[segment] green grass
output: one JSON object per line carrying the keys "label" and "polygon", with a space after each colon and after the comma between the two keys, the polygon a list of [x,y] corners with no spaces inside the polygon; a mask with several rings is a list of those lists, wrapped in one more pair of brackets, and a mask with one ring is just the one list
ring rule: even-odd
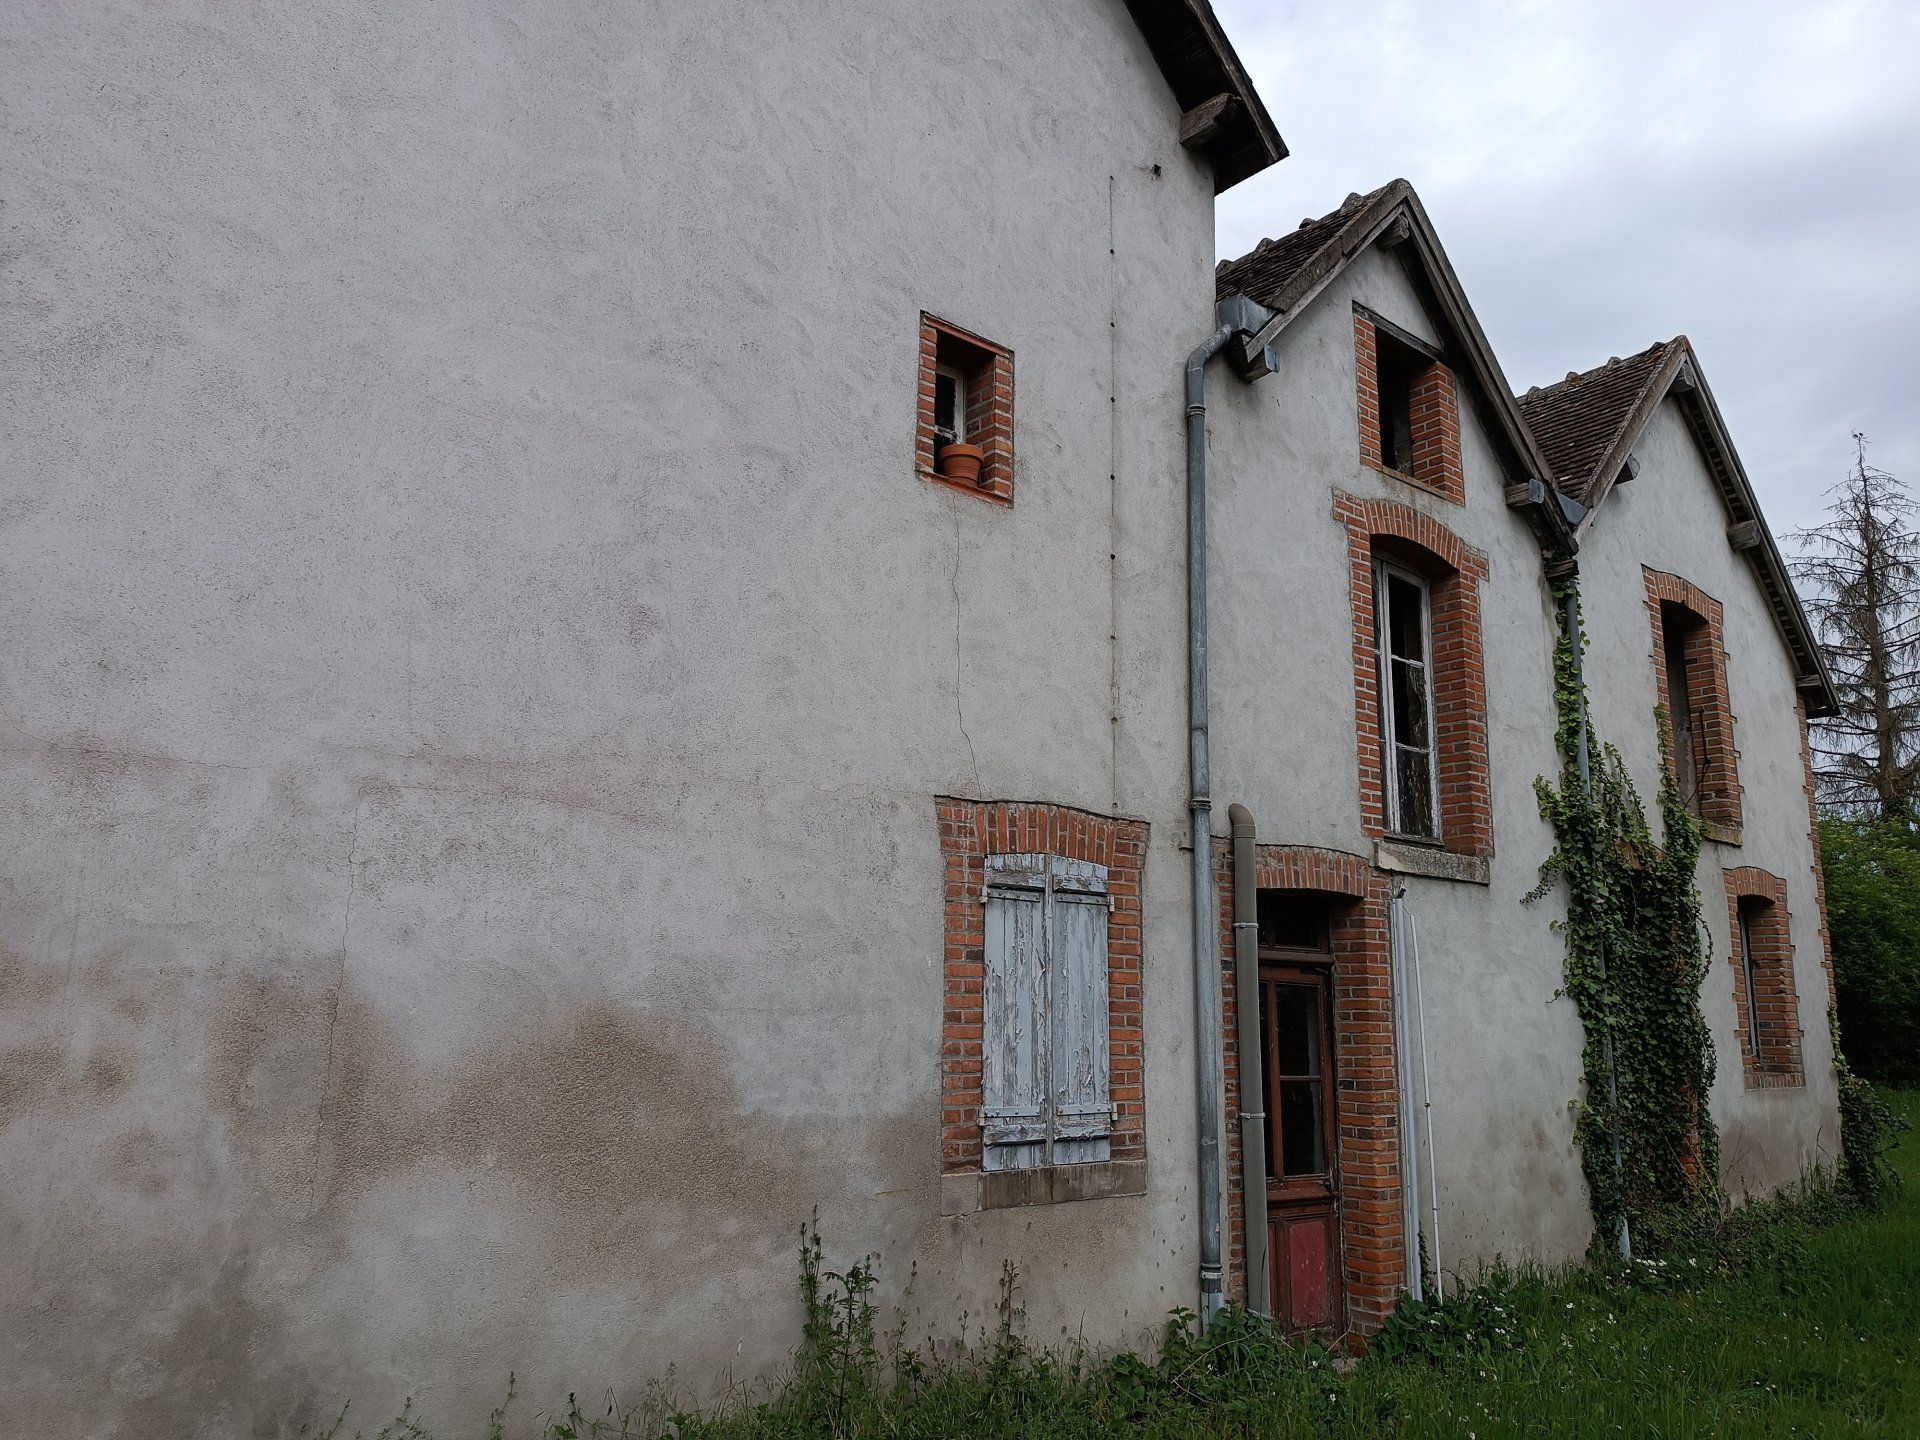
{"label": "green grass", "polygon": [[[844,1277],[820,1272],[817,1240],[811,1243],[808,1346],[780,1391],[738,1398],[718,1414],[682,1415],[659,1390],[626,1415],[509,1420],[505,1434],[674,1436],[694,1440],[810,1440],[814,1437],[1257,1437],[1649,1437],[1920,1436],[1920,1128],[1908,1130],[1895,1159],[1906,1184],[1881,1211],[1861,1214],[1829,1193],[1746,1210],[1698,1258],[1642,1267],[1634,1284],[1588,1272],[1502,1279],[1466,1299],[1408,1317],[1350,1373],[1336,1373],[1330,1356],[1274,1343],[1257,1323],[1242,1318],[1201,1342],[1177,1316],[1161,1354],[1102,1361],[1037,1353],[1019,1341],[1009,1291],[999,1329],[964,1352],[930,1357],[875,1338],[865,1270]],[[1897,1110],[1920,1126],[1920,1092],[1890,1095]],[[415,1424],[393,1435],[425,1436]]]}

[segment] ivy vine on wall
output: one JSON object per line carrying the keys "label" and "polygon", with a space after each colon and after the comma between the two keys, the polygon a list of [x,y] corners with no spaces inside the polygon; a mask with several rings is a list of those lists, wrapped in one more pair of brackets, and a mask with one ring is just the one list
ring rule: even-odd
{"label": "ivy vine on wall", "polygon": [[[1596,1223],[1595,1250],[1609,1249],[1623,1216],[1632,1227],[1635,1248],[1659,1252],[1663,1237],[1718,1204],[1718,1140],[1708,1109],[1716,1056],[1698,1001],[1707,966],[1696,873],[1701,829],[1677,790],[1668,762],[1672,734],[1664,706],[1658,712],[1662,762],[1658,837],[1617,750],[1586,733],[1589,775],[1581,775],[1580,758],[1587,699],[1568,635],[1562,632],[1555,650],[1555,688],[1562,767],[1558,785],[1536,779],[1540,808],[1557,837],[1531,900],[1564,881],[1567,898],[1565,992],[1575,1001],[1584,1031],[1584,1094],[1576,1103],[1576,1133]],[[1577,590],[1570,579],[1554,587],[1563,610]]]}

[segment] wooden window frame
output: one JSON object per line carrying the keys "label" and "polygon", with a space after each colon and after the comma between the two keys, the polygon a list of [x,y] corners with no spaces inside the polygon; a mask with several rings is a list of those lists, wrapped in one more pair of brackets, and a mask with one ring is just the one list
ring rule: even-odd
{"label": "wooden window frame", "polygon": [[[1144,929],[1143,900],[1148,825],[1143,821],[1039,802],[984,801],[942,796],[935,801],[945,885],[941,1044],[940,1049],[942,1214],[961,1215],[998,1208],[1145,1193],[1146,1167],[1143,1002]],[[1045,854],[1105,866],[1109,910],[1107,934],[1107,1054],[1111,1115],[1107,1161],[1049,1165],[1027,1170],[984,1170],[986,914],[987,856],[997,854]]]}
{"label": "wooden window frame", "polygon": [[[1433,645],[1433,586],[1427,577],[1389,557],[1377,554],[1374,561],[1374,642],[1379,668],[1382,769],[1386,831],[1391,837],[1426,844],[1442,844],[1442,820],[1436,696],[1439,680]],[[1418,750],[1400,739],[1394,717],[1396,685],[1389,638],[1392,622],[1389,581],[1396,579],[1415,588],[1419,597],[1419,630],[1422,648],[1420,664],[1426,679],[1423,700],[1427,737],[1428,805],[1432,831],[1414,830],[1403,823],[1406,800],[1399,778],[1398,753],[1401,749]]]}
{"label": "wooden window frame", "polygon": [[[1390,500],[1359,498],[1335,489],[1332,515],[1348,532],[1354,673],[1355,733],[1360,811],[1364,834],[1396,852],[1395,867],[1436,878],[1489,884],[1493,849],[1492,804],[1481,593],[1488,571],[1487,558],[1430,514]],[[1385,559],[1421,577],[1427,584],[1434,766],[1438,790],[1437,837],[1400,837],[1390,832],[1387,807],[1385,705],[1375,603],[1376,564]]]}
{"label": "wooden window frame", "polygon": [[[1103,1162],[1110,1158],[1112,1115],[1107,1009],[1110,897],[1106,867],[1095,862],[1041,853],[999,852],[986,855],[983,901],[988,910],[983,1026],[982,1170],[990,1172]],[[1004,1109],[997,1115],[992,1090],[998,1059],[1006,1047],[1018,1048],[1018,1037],[1001,1034],[995,1026],[1006,1018],[1007,1008],[995,1006],[994,901],[1023,903],[1025,895],[1038,895],[1043,1002],[1036,1057],[1039,1096],[1036,1115]],[[1058,905],[1097,907],[1102,917],[1096,977],[1089,976],[1090,995],[1075,994],[1065,954],[1056,948],[1060,934]],[[1063,1119],[1075,1107],[1063,1089],[1061,1067],[1075,1012],[1083,1010],[1082,1024],[1092,1024],[1098,1040],[1094,1090],[1104,1095],[1096,1109],[1086,1109],[1073,1120]]]}
{"label": "wooden window frame", "polygon": [[1804,1064],[1791,918],[1786,880],[1756,867],[1739,865],[1724,872],[1729,913],[1730,963],[1736,1035],[1746,1088],[1795,1088],[1804,1085]]}
{"label": "wooden window frame", "polygon": [[[1354,308],[1359,454],[1363,466],[1459,505],[1465,497],[1457,380],[1441,351],[1356,302]],[[1392,454],[1390,464],[1386,436],[1392,429],[1396,404],[1389,399],[1385,382],[1389,369],[1406,384],[1406,455]]]}
{"label": "wooden window frame", "polygon": [[[1012,506],[1014,494],[1014,351],[924,311],[920,314],[918,392],[915,467],[919,478],[999,505]],[[940,442],[936,424],[937,382],[942,368],[964,377],[966,401],[958,442],[979,447],[983,458],[977,479],[969,482],[943,472],[939,459]]]}

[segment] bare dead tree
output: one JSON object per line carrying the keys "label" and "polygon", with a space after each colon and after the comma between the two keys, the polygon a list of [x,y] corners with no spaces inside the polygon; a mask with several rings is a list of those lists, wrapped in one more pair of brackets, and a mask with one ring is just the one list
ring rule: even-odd
{"label": "bare dead tree", "polygon": [[1792,569],[1826,654],[1840,713],[1814,722],[1812,737],[1819,803],[1828,814],[1920,820],[1920,532],[1915,529],[1920,509],[1899,480],[1867,462],[1865,435],[1855,432],[1856,461],[1848,476],[1831,490],[1828,521],[1795,534],[1799,554]]}

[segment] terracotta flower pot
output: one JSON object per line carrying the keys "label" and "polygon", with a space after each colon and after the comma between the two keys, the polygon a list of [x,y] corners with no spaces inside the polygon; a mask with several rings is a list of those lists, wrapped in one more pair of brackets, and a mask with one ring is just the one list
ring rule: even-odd
{"label": "terracotta flower pot", "polygon": [[979,447],[966,444],[952,444],[941,448],[938,457],[938,471],[945,478],[959,483],[979,484],[984,458],[984,451]]}

